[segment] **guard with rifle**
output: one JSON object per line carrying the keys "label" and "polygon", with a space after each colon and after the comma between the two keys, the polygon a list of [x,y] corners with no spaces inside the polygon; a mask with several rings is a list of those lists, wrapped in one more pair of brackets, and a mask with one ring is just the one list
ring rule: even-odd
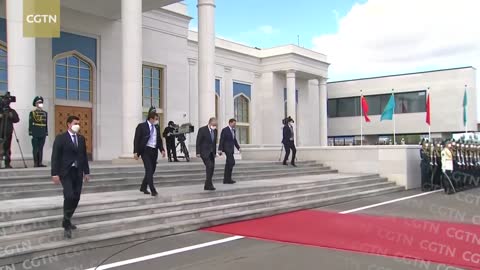
{"label": "guard with rifle", "polygon": [[13,124],[19,122],[19,117],[17,112],[9,106],[12,102],[16,102],[16,97],[10,95],[10,92],[7,92],[4,96],[0,97],[0,144],[2,144],[2,147],[0,147],[1,154],[1,158],[5,160],[5,168],[12,168],[11,163],[11,145],[12,137],[14,130]]}

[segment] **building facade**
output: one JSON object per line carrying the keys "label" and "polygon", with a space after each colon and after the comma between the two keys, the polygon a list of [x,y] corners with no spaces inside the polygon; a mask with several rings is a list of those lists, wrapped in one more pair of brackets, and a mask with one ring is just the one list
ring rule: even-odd
{"label": "building facade", "polygon": [[[281,121],[287,114],[295,118],[298,143],[302,145],[327,145],[327,90],[328,64],[325,55],[292,45],[266,49],[259,49],[216,38],[214,28],[214,0],[198,0],[199,33],[188,30],[190,18],[185,4],[170,0],[157,0],[61,1],[61,37],[49,39],[23,38],[22,33],[22,0],[0,0],[0,91],[3,95],[7,90],[17,97],[17,102],[11,105],[19,113],[21,121],[15,126],[20,145],[26,158],[31,159],[31,146],[28,134],[28,114],[32,109],[32,99],[39,94],[45,98],[45,108],[49,113],[49,135],[45,147],[45,159],[49,160],[55,134],[65,131],[67,116],[73,114],[81,117],[81,133],[87,138],[87,150],[92,160],[107,160],[132,157],[134,129],[139,122],[144,121],[148,108],[153,105],[159,112],[162,126],[170,120],[180,124],[190,122],[197,128],[208,123],[208,118],[216,115],[223,127],[232,116],[238,120],[238,138],[242,144],[279,144],[281,140]],[[13,141],[13,158],[20,158],[19,146]],[[189,136],[190,147],[194,145],[196,133]]]}
{"label": "building facade", "polygon": [[[472,67],[464,67],[450,69],[352,80],[333,82],[328,82],[328,127],[329,145],[360,145],[361,132],[363,128],[363,138],[365,144],[381,144],[393,142],[393,132],[395,123],[396,142],[400,144],[402,137],[406,143],[417,144],[422,137],[428,137],[429,127],[426,122],[426,101],[428,89],[430,96],[430,130],[432,138],[450,138],[453,134],[467,131],[477,131],[477,105],[476,82],[476,70]],[[380,116],[392,93],[392,88],[394,94],[396,107],[394,117],[395,121],[385,120],[380,122]],[[371,122],[366,123],[361,116],[360,99],[362,93],[368,102]],[[467,120],[465,128],[463,121],[463,103],[465,88],[467,93]]]}

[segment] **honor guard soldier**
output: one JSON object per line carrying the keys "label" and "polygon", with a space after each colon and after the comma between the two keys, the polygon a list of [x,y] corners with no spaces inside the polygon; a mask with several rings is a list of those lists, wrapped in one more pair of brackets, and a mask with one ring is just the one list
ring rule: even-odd
{"label": "honor guard soldier", "polygon": [[34,167],[47,167],[42,164],[43,154],[43,149],[48,132],[47,119],[48,121],[47,112],[43,110],[43,97],[38,96],[33,99],[33,106],[37,108],[30,112],[29,119],[29,135],[32,136],[32,143],[34,163]]}
{"label": "honor guard soldier", "polygon": [[428,140],[426,140],[422,139],[420,153],[421,161],[420,165],[421,171],[421,185],[422,191],[428,191],[433,190],[430,179],[431,179],[430,170],[430,159],[428,151]]}

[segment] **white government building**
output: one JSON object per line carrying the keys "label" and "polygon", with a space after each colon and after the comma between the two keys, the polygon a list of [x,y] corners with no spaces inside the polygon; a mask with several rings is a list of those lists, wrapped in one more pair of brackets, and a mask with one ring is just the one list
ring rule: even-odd
{"label": "white government building", "polygon": [[[289,45],[266,49],[253,48],[215,37],[214,19],[215,7],[214,0],[198,0],[198,33],[188,30],[190,19],[185,3],[174,0],[80,0],[61,0],[61,37],[52,39],[26,38],[22,36],[22,0],[0,0],[0,90],[3,94],[8,88],[18,101],[11,106],[19,112],[21,122],[15,126],[22,150],[27,159],[31,159],[31,146],[28,134],[28,114],[32,109],[32,99],[39,94],[45,98],[45,108],[49,113],[49,135],[45,147],[45,159],[49,161],[54,135],[65,130],[65,121],[68,114],[80,115],[82,134],[87,137],[88,152],[94,160],[109,160],[132,156],[134,129],[138,123],[145,120],[146,111],[152,105],[158,108],[162,125],[171,120],[179,124],[191,122],[196,128],[205,125],[210,117],[217,116],[221,127],[226,125],[229,118],[237,118],[239,143],[249,145],[279,145],[281,140],[281,120],[288,114],[296,120],[297,144],[302,146],[327,145],[332,142],[358,137],[360,118],[355,102],[361,88],[366,96],[387,93],[393,87],[402,92],[416,92],[420,98],[428,85],[438,95],[438,99],[432,96],[432,132],[438,133],[463,131],[461,104],[464,84],[468,84],[469,100],[469,130],[476,130],[475,70],[471,68],[411,75],[329,83],[327,92],[328,64],[326,55],[293,45]],[[417,101],[411,101],[414,111],[398,116],[398,134],[424,134],[427,128],[421,125],[422,112],[416,107]],[[367,142],[376,141],[375,136],[390,135],[389,123],[375,123],[377,116],[372,116],[372,122],[364,130]],[[13,159],[21,157],[17,144],[12,141]],[[195,141],[195,133],[189,136],[191,147]],[[377,112],[372,99],[371,110]],[[443,110],[451,105],[451,110]]]}

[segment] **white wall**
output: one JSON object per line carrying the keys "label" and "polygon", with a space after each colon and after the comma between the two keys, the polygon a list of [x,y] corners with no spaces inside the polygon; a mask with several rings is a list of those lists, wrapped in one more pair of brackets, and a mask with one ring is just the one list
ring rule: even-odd
{"label": "white wall", "polygon": [[[463,109],[462,104],[465,84],[467,84],[468,106],[468,130],[477,130],[476,95],[475,72],[473,68],[460,69],[396,76],[328,83],[327,88],[329,98],[359,96],[362,89],[364,95],[385,94],[391,93],[393,87],[396,93],[419,90],[425,90],[430,86],[431,94],[430,98],[431,114],[431,132],[459,132],[464,131],[463,120]],[[396,133],[428,133],[428,127],[425,122],[425,113],[395,114]],[[360,135],[360,117],[338,117],[328,119],[328,136]],[[393,121],[379,121],[381,115],[371,116],[371,123],[364,123],[363,129],[364,135],[383,134],[390,134],[393,130]]]}

